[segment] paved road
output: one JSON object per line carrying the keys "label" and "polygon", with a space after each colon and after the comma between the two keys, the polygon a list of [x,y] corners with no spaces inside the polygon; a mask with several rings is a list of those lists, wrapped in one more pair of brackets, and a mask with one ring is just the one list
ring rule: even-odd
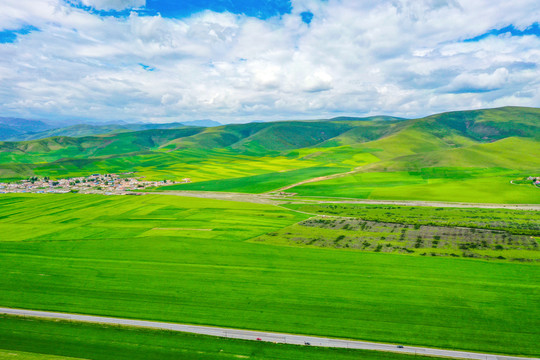
{"label": "paved road", "polygon": [[392,205],[409,206],[443,207],[462,208],[474,208],[501,209],[524,210],[531,210],[540,211],[540,205],[534,204],[505,204],[483,203],[450,202],[436,201],[406,200],[343,200],[337,197],[336,200],[321,200],[316,202],[321,204],[328,203],[337,203],[360,204]]}
{"label": "paved road", "polygon": [[0,314],[5,314],[32,317],[58,319],[105,324],[111,324],[140,327],[160,329],[208,335],[213,336],[251,340],[261,339],[261,341],[302,345],[308,343],[312,346],[332,347],[406,353],[418,355],[433,356],[461,359],[496,360],[540,360],[536,358],[528,358],[479,353],[428,348],[406,346],[399,348],[393,344],[374,343],[370,342],[337,339],[280,333],[244,330],[237,329],[169,323],[118,318],[49,312],[8,308],[0,308]]}
{"label": "paved road", "polygon": [[491,208],[521,210],[531,210],[540,211],[540,205],[536,204],[503,204],[481,203],[452,202],[436,201],[406,200],[379,200],[363,199],[341,198],[330,199],[326,197],[320,200],[315,197],[295,197],[283,196],[273,193],[256,194],[224,192],[204,191],[164,191],[160,192],[151,192],[147,194],[162,195],[172,195],[189,197],[208,198],[212,199],[269,204],[277,205],[288,203],[319,204],[335,203],[352,204],[365,204],[388,205],[438,207],[479,208]]}

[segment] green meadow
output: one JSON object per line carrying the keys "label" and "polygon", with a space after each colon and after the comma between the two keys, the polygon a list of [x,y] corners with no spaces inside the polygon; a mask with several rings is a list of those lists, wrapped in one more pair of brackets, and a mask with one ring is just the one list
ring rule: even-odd
{"label": "green meadow", "polygon": [[[28,319],[16,317],[0,316],[0,360],[63,360],[92,359],[96,360],[139,359],[143,360],[152,359],[248,359],[256,360],[269,359],[297,360],[301,359],[372,360],[401,360],[418,359],[415,356],[371,351],[309,347],[221,338],[168,331],[59,321]],[[439,359],[437,358],[420,356],[421,359]]]}
{"label": "green meadow", "polygon": [[304,180],[304,179],[341,173],[349,170],[348,168],[338,167],[312,167],[301,169],[264,174],[245,177],[206,181],[162,187],[161,190],[187,190],[210,191],[225,191],[247,193],[260,193],[275,190],[290,184]]}
{"label": "green meadow", "polygon": [[[9,194],[0,196],[0,301],[1,306],[58,311],[328,336],[436,347],[538,356],[540,287],[538,266],[531,264],[436,257],[417,257],[394,254],[357,252],[323,248],[283,246],[251,241],[257,237],[305,220],[311,216],[277,206],[158,195],[130,196]],[[18,320],[8,326],[0,326],[2,336],[16,333],[20,340],[31,338],[24,330],[3,330],[24,325]],[[34,352],[29,341],[14,350]],[[88,343],[91,347],[99,343],[97,334]],[[65,356],[80,357],[77,353],[54,354]],[[54,339],[35,334],[39,341]],[[60,331],[62,326],[42,324]]]}
{"label": "green meadow", "polygon": [[540,204],[540,191],[532,186],[526,187],[513,184],[510,181],[519,177],[519,174],[500,171],[488,172],[484,175],[477,172],[474,176],[469,175],[479,169],[436,169],[430,168],[429,170],[439,170],[441,174],[426,175],[421,172],[404,171],[392,172],[365,172],[298,186],[288,190],[302,196],[327,196],[331,194],[336,197],[346,197],[362,199],[409,200],[425,200],[459,202],[500,203],[517,204],[521,203]]}

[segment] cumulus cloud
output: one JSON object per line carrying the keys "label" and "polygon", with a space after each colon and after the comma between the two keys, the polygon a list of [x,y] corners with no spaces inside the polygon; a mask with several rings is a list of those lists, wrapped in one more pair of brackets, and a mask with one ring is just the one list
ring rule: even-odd
{"label": "cumulus cloud", "polygon": [[[53,118],[86,117],[98,119],[167,120],[210,118],[223,121],[246,121],[252,119],[314,118],[342,113],[365,115],[381,113],[403,116],[419,116],[445,110],[511,105],[540,106],[540,36],[514,36],[503,34],[488,36],[475,41],[464,41],[511,24],[524,29],[540,19],[540,4],[535,0],[516,0],[510,4],[483,0],[468,2],[457,0],[385,0],[376,2],[352,0],[293,0],[291,13],[263,20],[236,14],[207,11],[184,18],[166,18],[159,15],[144,16],[136,11],[125,17],[103,15],[72,6],[62,0],[3,0],[0,6],[0,29],[11,29],[32,26],[41,30],[18,36],[16,42],[0,44],[0,89],[1,115]],[[84,5],[103,10],[118,10],[144,6],[144,0],[81,0]],[[314,15],[308,25],[300,15],[308,11]]]}
{"label": "cumulus cloud", "polygon": [[304,82],[303,86],[303,90],[309,92],[317,92],[330,90],[332,87],[332,77],[328,73],[323,70],[316,70],[315,72],[307,76]]}
{"label": "cumulus cloud", "polygon": [[468,73],[457,75],[449,86],[449,92],[481,92],[499,89],[507,83],[509,76],[509,72],[505,67],[496,69],[493,73],[486,73],[472,74]]}

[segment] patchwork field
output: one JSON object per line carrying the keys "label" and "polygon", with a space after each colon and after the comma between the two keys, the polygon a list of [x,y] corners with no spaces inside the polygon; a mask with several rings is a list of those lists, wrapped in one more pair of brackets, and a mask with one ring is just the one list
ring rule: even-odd
{"label": "patchwork field", "polygon": [[249,193],[261,193],[276,190],[289,184],[311,178],[329,175],[348,171],[348,168],[338,167],[314,167],[309,168],[258,175],[246,177],[207,181],[161,187],[162,190],[188,190],[211,191],[223,191]]}
{"label": "patchwork field", "polygon": [[129,158],[119,156],[106,158],[90,159],[72,159],[60,160],[53,163],[37,164],[31,165],[35,173],[42,176],[49,174],[54,177],[83,176],[94,173],[106,173],[133,172],[152,180],[180,180],[184,178],[189,178],[194,182],[202,182],[219,179],[229,179],[291,171],[297,170],[296,177],[300,174],[299,171],[305,168],[307,177],[311,176],[310,168],[319,168],[328,167],[327,173],[340,172],[344,167],[307,160],[305,161],[280,155],[270,156],[252,156],[229,150],[205,150],[189,149],[172,152],[158,151],[147,153],[132,154]]}
{"label": "patchwork field", "polygon": [[537,344],[540,338],[538,304],[540,300],[539,267],[533,264],[440,257],[422,257],[310,247],[277,246],[249,240],[308,219],[310,215],[275,206],[160,195],[109,197],[97,195],[46,195],[13,194],[0,196],[0,302],[4,306],[233,327],[330,336],[458,349],[530,355],[539,355]]}

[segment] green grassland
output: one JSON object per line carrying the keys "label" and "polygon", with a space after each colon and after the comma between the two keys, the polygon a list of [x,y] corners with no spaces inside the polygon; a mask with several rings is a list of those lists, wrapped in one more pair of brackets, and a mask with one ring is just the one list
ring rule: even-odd
{"label": "green grassland", "polygon": [[[359,350],[335,349],[278,344],[212,337],[185,333],[157,330],[61,321],[54,321],[42,319],[28,319],[16,317],[0,316],[0,349],[0,359],[23,360],[59,360],[92,359],[96,360],[139,359],[250,359],[254,360],[273,359],[293,360],[310,359],[327,359],[346,360],[350,359],[371,360],[379,359],[390,360],[406,360],[419,358],[409,355]],[[421,360],[429,358],[420,356]]]}
{"label": "green grassland", "polygon": [[131,196],[9,194],[0,197],[0,304],[6,306],[156,320],[329,336],[449,348],[529,355],[539,355],[537,345],[540,338],[538,304],[540,300],[539,269],[537,265],[444,257],[420,257],[305,247],[278,246],[249,240],[307,219],[309,215],[274,206],[159,195]]}
{"label": "green grassland", "polygon": [[25,352],[9,350],[0,350],[0,359],[4,360],[8,359],[17,360],[71,360],[82,359],[80,358],[69,357],[52,355],[40,353]]}
{"label": "green grassland", "polygon": [[[536,204],[540,203],[540,192],[533,187],[520,187],[509,182],[523,175],[499,169],[463,168],[430,168],[419,171],[371,172],[361,172],[343,177],[297,186],[289,190],[303,196],[326,196],[347,197],[363,199],[414,200],[435,200],[457,202],[514,203],[529,203]],[[431,170],[431,174],[426,175],[425,170]]]}
{"label": "green grassland", "polygon": [[260,193],[275,190],[295,182],[301,181],[307,178],[311,178],[345,172],[350,168],[338,167],[312,167],[294,170],[277,172],[237,178],[223,179],[168,186],[160,188],[163,190],[188,190],[211,191],[224,191],[248,193]]}
{"label": "green grassland", "polygon": [[188,127],[173,129],[157,129],[80,137],[59,137],[19,142],[0,142],[0,179],[14,180],[32,176],[48,176],[53,178],[103,173],[134,172],[151,180],[179,180],[189,177],[193,183],[176,188],[216,191],[264,192],[328,174],[345,173],[356,168],[357,174],[297,186],[292,191],[308,196],[329,196],[380,199],[435,200],[502,203],[540,203],[540,195],[535,187],[512,186],[510,180],[540,174],[540,161],[537,155],[540,151],[540,109],[508,107],[497,109],[444,113],[420,119],[373,118],[369,119],[340,118],[329,120],[303,121],[288,121],[219,126],[210,128]]}

